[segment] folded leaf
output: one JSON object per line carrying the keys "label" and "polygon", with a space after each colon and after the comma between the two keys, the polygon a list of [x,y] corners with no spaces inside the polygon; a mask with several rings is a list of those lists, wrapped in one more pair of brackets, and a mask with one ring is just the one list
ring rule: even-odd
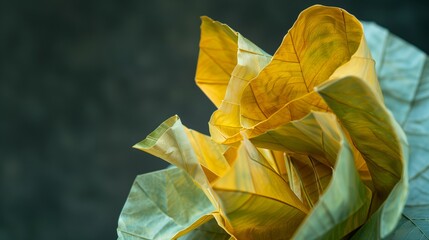
{"label": "folded leaf", "polygon": [[[165,121],[142,141],[135,145],[134,148],[147,152],[159,157],[185,171],[201,188],[217,210],[213,215],[220,226],[225,229],[224,221],[219,212],[221,207],[219,204],[218,199],[210,184],[210,179],[213,180],[220,176],[215,175],[218,174],[222,175],[222,171],[229,168],[229,163],[222,154],[234,156],[233,151],[228,151],[228,149],[220,146],[211,141],[210,138],[194,131],[190,130],[183,126],[178,116],[173,116]],[[207,149],[202,150],[203,147]]]}
{"label": "folded leaf", "polygon": [[[393,230],[399,219],[406,200],[408,184],[407,179],[408,145],[405,135],[391,114],[384,106],[373,90],[363,81],[355,77],[348,77],[335,81],[329,82],[315,89],[323,98],[338,118],[341,124],[349,133],[354,145],[362,154],[368,166],[376,192],[373,197],[372,208],[371,212],[377,211],[370,217],[375,220],[368,223],[361,230],[361,236],[369,237],[364,234],[373,234],[377,238],[384,237]],[[375,231],[366,230],[372,228],[376,224]],[[382,207],[378,208],[382,203]]]}
{"label": "folded leaf", "polygon": [[229,163],[224,155],[225,155],[229,148],[226,146],[217,144],[212,141],[210,137],[193,130],[188,129],[184,128],[186,133],[198,160],[208,179],[211,182],[215,180],[219,177],[226,173],[230,168]]}
{"label": "folded leaf", "polygon": [[[343,74],[354,74],[354,71],[343,71],[338,68],[351,60],[353,56],[360,58],[362,63],[358,63],[361,68],[352,67],[356,64],[349,64],[344,68],[366,72],[371,71],[365,66],[369,64],[367,58],[368,54],[364,41],[362,28],[358,20],[342,9],[319,6],[313,6],[303,11],[292,28],[285,37],[281,45],[270,62],[243,92],[242,102],[241,123],[247,128],[251,128],[264,121],[270,121],[272,126],[276,127],[290,120],[298,119],[308,114],[314,105],[316,110],[323,109],[324,107],[317,95],[305,97],[313,92],[313,88],[323,82]],[[291,110],[282,110],[287,103],[298,99],[306,103],[298,105],[306,108],[304,112],[293,118],[289,117]],[[281,118],[274,115],[281,114]],[[287,119],[281,122],[280,118]]]}
{"label": "folded leaf", "polygon": [[237,43],[238,37],[237,33],[227,26],[204,16],[205,17],[201,17],[202,22],[201,29],[200,50],[198,59],[197,70],[195,79],[196,83],[201,89],[217,107],[221,104],[222,99],[224,99],[226,88],[230,79],[233,70],[237,63]]}
{"label": "folded leaf", "polygon": [[172,168],[137,176],[135,181],[119,218],[118,229],[118,239],[127,239],[131,240],[138,239],[171,239],[179,237],[183,235],[213,218],[212,213],[217,210],[211,203],[204,193],[192,180],[185,172],[177,168]]}
{"label": "folded leaf", "polygon": [[[317,204],[307,218],[300,227],[294,237],[296,239],[339,239],[347,235],[361,225],[366,221],[371,200],[371,192],[362,182],[354,165],[353,154],[347,142],[343,137],[339,151],[331,182],[325,192],[321,197]],[[337,129],[338,133],[341,134],[339,128],[334,125]],[[323,115],[319,115],[318,118],[324,117]]]}
{"label": "folded leaf", "polygon": [[245,139],[241,146],[236,160],[232,169],[214,183],[213,187],[220,200],[224,214],[228,221],[227,229],[238,239],[271,239],[280,238],[289,239],[304,218],[308,210],[290,189],[284,179],[274,170],[271,167],[264,157],[259,152],[249,141]]}
{"label": "folded leaf", "polygon": [[282,44],[274,55],[271,62],[262,70],[258,76],[251,81],[244,91],[241,101],[241,124],[247,129],[246,134],[250,139],[267,131],[282,125],[292,120],[300,119],[305,116],[311,111],[330,111],[318,94],[314,93],[313,88],[321,83],[346,76],[353,75],[365,79],[377,94],[377,98],[382,98],[374,68],[374,64],[366,44],[361,25],[357,19],[342,9],[320,6],[313,6],[303,11],[294,25],[284,39]]}
{"label": "folded leaf", "polygon": [[165,121],[145,139],[134,146],[134,148],[147,152],[161,158],[174,165],[184,170],[193,178],[205,189],[210,189],[209,182],[224,174],[230,167],[228,162],[224,155],[229,148],[215,143],[209,137],[195,131],[190,130],[183,126],[180,120],[177,116],[173,116]]}
{"label": "folded leaf", "polygon": [[273,149],[290,153],[310,155],[329,167],[334,167],[337,156],[339,147],[340,137],[338,133],[332,130],[331,124],[335,126],[336,122],[335,118],[324,118],[325,124],[320,124],[312,113],[306,117],[300,120],[296,120],[282,126],[266,132],[266,133],[253,138],[251,140],[257,147]]}
{"label": "folded leaf", "polygon": [[271,56],[245,38],[240,34],[238,34],[238,42],[237,63],[231,75],[231,78],[228,84],[225,96],[218,110],[213,113],[209,123],[211,137],[217,142],[227,144],[241,140],[240,130],[242,129],[240,122],[240,101],[244,88],[248,85],[249,81],[255,77],[268,63],[271,59]]}
{"label": "folded leaf", "polygon": [[[186,128],[176,115],[167,120],[146,138],[134,147],[164,159],[179,167],[138,176],[119,220],[118,235],[120,239],[339,239],[374,239],[387,238],[402,239],[429,238],[429,160],[429,113],[426,109],[429,103],[429,65],[426,55],[374,24],[365,24],[366,42],[361,23],[357,19],[342,9],[316,5],[303,11],[272,57],[229,27],[202,16],[200,50],[195,81],[217,107],[209,122],[211,137]],[[410,145],[410,167],[408,168],[408,137]],[[381,81],[381,91],[375,71],[376,67]],[[407,202],[408,179],[410,183],[410,194]],[[373,50],[374,62],[369,51],[369,47]],[[393,114],[385,107],[384,101]]]}
{"label": "folded leaf", "polygon": [[289,178],[287,174],[286,163],[286,156],[284,152],[282,151],[277,151],[268,149],[258,148],[258,150],[263,156],[275,172],[278,173],[287,183]]}
{"label": "folded leaf", "polygon": [[[366,221],[371,199],[371,191],[362,182],[356,169],[353,154],[333,114],[313,112],[301,120],[296,120],[275,129],[268,131],[267,133],[251,139],[257,146],[281,149],[291,154],[291,158],[297,160],[293,163],[300,176],[307,174],[306,178],[301,177],[300,181],[304,191],[308,193],[310,200],[316,204],[295,234],[293,239],[340,239],[360,226]],[[304,166],[304,154],[308,154],[309,164]],[[329,175],[333,172],[328,166],[334,168],[332,179]],[[298,157],[296,153],[300,153],[302,157]]]}
{"label": "folded leaf", "polygon": [[217,223],[215,219],[214,218],[194,229],[185,235],[177,239],[182,240],[197,240],[201,239],[208,240],[225,240],[232,239],[230,235],[225,232]]}
{"label": "folded leaf", "polygon": [[[189,140],[185,128],[182,124],[178,116],[173,116],[165,121],[142,141],[133,146],[135,148],[147,152],[164,160],[184,170],[201,186],[206,190],[209,186],[209,182],[200,164],[194,149]],[[198,148],[198,145],[194,147]]]}

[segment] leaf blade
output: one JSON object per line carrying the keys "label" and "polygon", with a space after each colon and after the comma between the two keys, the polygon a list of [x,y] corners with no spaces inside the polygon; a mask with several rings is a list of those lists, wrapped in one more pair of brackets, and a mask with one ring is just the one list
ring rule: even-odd
{"label": "leaf blade", "polygon": [[243,126],[249,128],[267,119],[289,102],[313,91],[313,87],[328,79],[339,67],[348,61],[357,50],[362,36],[362,30],[358,21],[344,10],[321,6],[313,6],[303,11],[285,38],[269,64],[261,71],[257,78],[253,79],[243,93],[241,103],[242,107],[241,120]]}
{"label": "leaf blade", "polygon": [[[367,164],[372,177],[372,181],[376,190],[371,208],[374,213],[370,219],[376,219],[367,224],[359,231],[362,235],[369,234],[375,234],[377,238],[384,237],[393,230],[398,221],[406,200],[408,185],[407,179],[408,145],[405,135],[391,114],[369,86],[363,81],[356,77],[345,77],[325,84],[317,88],[317,91],[327,103],[339,119],[342,125],[348,132],[355,146],[362,154]],[[369,225],[373,225],[375,221],[380,221],[380,224],[376,231],[369,231]]]}
{"label": "leaf blade", "polygon": [[211,214],[216,210],[204,193],[192,180],[186,173],[177,168],[172,168],[138,176],[135,181],[131,189],[130,194],[125,204],[118,221],[118,233],[119,239],[170,239],[184,234],[212,218]]}
{"label": "leaf blade", "polygon": [[[302,154],[306,154],[317,159],[316,161],[323,162],[322,166],[335,168],[330,182],[323,184],[326,188],[325,192],[319,197],[318,201],[298,230],[294,235],[294,239],[312,239],[317,238],[338,239],[343,237],[363,224],[366,220],[371,199],[371,192],[361,181],[353,160],[354,156],[333,115],[327,113],[313,112],[301,120],[296,120],[251,139],[257,146],[274,148],[285,151],[292,156],[297,153]],[[301,184],[305,186],[312,186],[317,187],[322,179],[317,178],[306,178],[310,182],[303,181]],[[327,216],[331,218],[326,220]]]}
{"label": "leaf blade", "polygon": [[273,238],[276,233],[287,238],[291,236],[293,231],[304,218],[305,214],[308,210],[299,200],[289,188],[287,183],[278,172],[276,172],[258,151],[246,138],[238,150],[238,156],[231,170],[221,178],[214,183],[213,188],[219,197],[225,217],[228,219],[228,230],[238,239],[250,239]]}
{"label": "leaf blade", "polygon": [[[426,109],[429,104],[429,67],[427,55],[410,44],[388,32],[387,30],[373,23],[365,23],[364,25],[369,45],[374,54],[374,58],[378,61],[377,70],[379,73],[379,78],[385,97],[385,102],[403,128],[407,136],[410,147],[409,174],[409,196],[400,221],[397,227],[387,239],[427,239],[429,235],[429,230],[426,228],[420,228],[413,219],[418,218],[422,224],[426,224],[429,219],[429,214],[426,206],[429,204],[429,192],[426,187],[429,182],[429,162],[426,157],[429,153],[429,148],[427,147],[429,136],[429,116]],[[382,43],[381,47],[378,43]]]}
{"label": "leaf blade", "polygon": [[205,16],[201,17],[202,22],[201,29],[200,49],[197,66],[197,70],[195,79],[196,83],[215,105],[218,107],[225,95],[226,89],[232,72],[236,64],[237,40],[238,40],[237,33],[227,26],[211,19],[208,17]]}

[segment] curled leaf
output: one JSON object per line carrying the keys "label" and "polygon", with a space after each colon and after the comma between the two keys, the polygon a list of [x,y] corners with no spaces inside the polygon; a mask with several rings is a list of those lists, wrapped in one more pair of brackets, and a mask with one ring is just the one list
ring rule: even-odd
{"label": "curled leaf", "polygon": [[[316,5],[303,11],[272,57],[228,26],[202,16],[200,51],[195,82],[217,107],[209,122],[211,137],[184,127],[177,116],[169,118],[145,139],[133,147],[159,157],[179,167],[143,176],[137,181],[121,214],[118,235],[122,238],[141,237],[151,239],[177,238],[182,239],[342,239],[378,239],[388,237],[428,237],[428,215],[423,213],[429,206],[429,195],[426,187],[429,177],[428,147],[429,125],[427,110],[429,85],[427,56],[373,24],[365,24],[366,37],[360,22],[346,11],[338,8]],[[375,71],[380,76],[381,90]],[[409,186],[411,196],[406,200]],[[178,199],[176,203],[170,203],[171,199]],[[143,204],[136,199],[145,199]],[[370,47],[375,60],[371,56]]]}
{"label": "curled leaf", "polygon": [[202,90],[216,106],[219,106],[225,95],[227,85],[230,79],[231,73],[237,63],[236,58],[237,50],[237,33],[227,26],[227,25],[216,22],[207,17],[201,17],[202,23],[201,27],[202,31],[200,43],[200,49],[195,80],[197,84]]}

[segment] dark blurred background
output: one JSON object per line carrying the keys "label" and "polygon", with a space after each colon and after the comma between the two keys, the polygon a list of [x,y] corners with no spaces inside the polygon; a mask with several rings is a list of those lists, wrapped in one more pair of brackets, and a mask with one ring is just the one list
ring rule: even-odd
{"label": "dark blurred background", "polygon": [[[198,53],[200,15],[206,15],[228,24],[268,52],[273,53],[301,10],[317,2],[301,0],[273,0],[213,1],[202,0],[184,1],[128,1],[44,0],[0,1],[0,239],[115,239],[118,217],[136,175],[163,168],[167,165],[161,160],[130,148],[134,144],[143,139],[165,119],[177,113],[188,127],[208,133],[207,123],[214,107],[193,82]],[[360,19],[376,22],[425,51],[429,52],[428,36],[429,26],[428,1],[406,0],[398,1],[386,0],[319,1],[318,3],[343,7]]]}

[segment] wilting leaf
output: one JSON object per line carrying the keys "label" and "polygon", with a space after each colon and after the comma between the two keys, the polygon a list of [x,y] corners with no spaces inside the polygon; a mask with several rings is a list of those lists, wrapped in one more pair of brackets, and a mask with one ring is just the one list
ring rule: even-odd
{"label": "wilting leaf", "polygon": [[403,128],[407,136],[410,147],[409,176],[409,194],[402,218],[397,228],[390,236],[394,239],[429,239],[429,158],[429,111],[427,110],[429,105],[429,67],[427,55],[401,39],[391,34],[386,30],[373,23],[364,24],[366,36],[373,55],[377,63],[377,71],[387,107],[391,110],[397,120]]}
{"label": "wilting leaf", "polygon": [[172,168],[138,176],[135,181],[124,207],[119,218],[118,231],[119,239],[169,239],[178,237],[203,224],[213,218],[212,213],[216,210],[204,193],[192,180],[185,172],[177,168]]}

